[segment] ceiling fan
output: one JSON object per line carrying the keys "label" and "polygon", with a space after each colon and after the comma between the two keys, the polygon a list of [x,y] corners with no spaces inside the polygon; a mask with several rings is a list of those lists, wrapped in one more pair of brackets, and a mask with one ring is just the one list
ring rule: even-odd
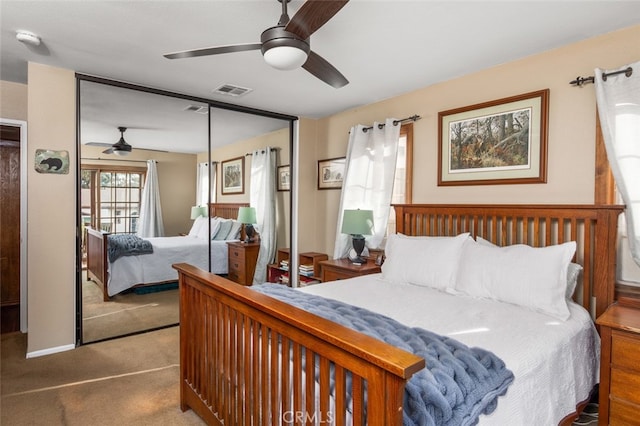
{"label": "ceiling fan", "polygon": [[254,43],[218,46],[184,51],[166,54],[163,56],[169,59],[185,58],[230,53],[260,49],[267,63],[277,69],[289,70],[301,67],[319,79],[335,88],[339,88],[348,84],[348,80],[334,67],[330,63],[310,49],[309,37],[335,15],[349,0],[308,0],[303,4],[295,15],[290,20],[287,11],[287,4],[292,0],[278,0],[282,5],[282,13],[276,26],[267,29],[261,34],[261,43]]}
{"label": "ceiling fan", "polygon": [[[102,152],[105,154],[114,154],[122,156],[126,156],[132,151],[133,147],[125,141],[124,136],[124,132],[128,129],[125,127],[117,127],[121,134],[119,141],[113,144],[108,143],[96,142],[87,142],[86,145],[95,146],[105,146],[110,147]],[[162,152],[166,152],[168,151],[140,148],[136,149],[144,150]]]}

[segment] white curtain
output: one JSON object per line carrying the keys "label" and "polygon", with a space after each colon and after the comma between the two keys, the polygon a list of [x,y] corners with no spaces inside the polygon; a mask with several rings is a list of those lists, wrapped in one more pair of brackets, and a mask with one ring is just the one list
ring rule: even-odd
{"label": "white curtain", "polygon": [[350,236],[341,233],[343,214],[343,210],[350,209],[372,210],[374,221],[374,235],[365,236],[367,248],[378,248],[383,241],[390,212],[390,205],[395,173],[400,128],[400,124],[396,119],[388,118],[383,125],[376,123],[368,130],[364,132],[365,126],[359,125],[351,129],[346,158],[345,173],[338,216],[334,254],[335,259],[344,258],[348,253],[351,247]]}
{"label": "white curtain", "polygon": [[[216,162],[202,162],[197,164],[196,200],[196,206],[207,206],[208,202],[215,203],[216,201]],[[211,178],[209,178],[209,173],[211,173]]]}
{"label": "white curtain", "polygon": [[157,173],[156,160],[147,160],[147,172],[146,179],[142,194],[140,213],[137,235],[144,238],[151,237],[160,237],[164,236],[164,230]]}
{"label": "white curtain", "polygon": [[250,194],[250,206],[255,208],[257,222],[256,229],[260,235],[260,248],[253,283],[258,284],[266,281],[266,275],[267,265],[273,261],[276,249],[276,208],[275,199],[276,187],[275,183],[276,173],[276,155],[269,146],[252,152],[251,167]]}
{"label": "white curtain", "polygon": [[624,73],[610,76],[603,80],[603,74],[608,72],[601,69],[595,69],[595,86],[597,103],[607,154],[616,183],[621,196],[626,206],[625,215],[627,227],[627,234],[632,256],[635,262],[640,266],[640,61],[621,68],[631,67],[633,71],[631,75],[627,77]]}

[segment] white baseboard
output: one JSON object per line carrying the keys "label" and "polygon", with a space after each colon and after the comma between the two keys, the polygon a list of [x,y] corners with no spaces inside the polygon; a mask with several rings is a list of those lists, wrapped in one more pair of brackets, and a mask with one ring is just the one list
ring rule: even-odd
{"label": "white baseboard", "polygon": [[27,353],[26,356],[27,359],[32,358],[43,356],[75,349],[76,346],[72,344],[67,345],[50,348]]}

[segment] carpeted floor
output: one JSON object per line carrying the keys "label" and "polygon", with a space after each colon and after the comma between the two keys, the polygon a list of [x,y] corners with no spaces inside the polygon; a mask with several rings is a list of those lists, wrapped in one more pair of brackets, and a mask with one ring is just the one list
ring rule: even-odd
{"label": "carpeted floor", "polygon": [[83,425],[204,425],[203,421],[192,411],[182,412],[179,406],[179,327],[171,328],[83,346],[70,351],[25,360],[26,348],[26,335],[15,333],[2,335],[1,348],[0,424],[16,426],[27,425]]}
{"label": "carpeted floor", "polygon": [[83,303],[83,343],[98,341],[116,336],[128,335],[128,334],[179,323],[179,294],[177,289],[139,294],[135,292],[120,294],[112,297],[110,301],[104,303],[102,293],[99,287],[94,283],[85,279],[83,283],[82,295]]}

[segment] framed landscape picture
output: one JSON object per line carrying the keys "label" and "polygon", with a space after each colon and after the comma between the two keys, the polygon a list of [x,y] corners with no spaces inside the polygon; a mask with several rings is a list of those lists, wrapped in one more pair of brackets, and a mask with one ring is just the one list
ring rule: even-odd
{"label": "framed landscape picture", "polygon": [[441,112],[439,113],[438,186],[537,183],[545,183],[547,167],[547,142],[549,89],[525,94]]}
{"label": "framed landscape picture", "polygon": [[328,159],[318,161],[318,189],[341,189],[344,177],[345,167],[345,157],[338,158]]}
{"label": "framed landscape picture", "polygon": [[244,194],[244,156],[221,162],[221,192],[223,195],[232,194]]}
{"label": "framed landscape picture", "polygon": [[277,191],[290,191],[290,167],[291,166],[287,165],[277,167]]}

